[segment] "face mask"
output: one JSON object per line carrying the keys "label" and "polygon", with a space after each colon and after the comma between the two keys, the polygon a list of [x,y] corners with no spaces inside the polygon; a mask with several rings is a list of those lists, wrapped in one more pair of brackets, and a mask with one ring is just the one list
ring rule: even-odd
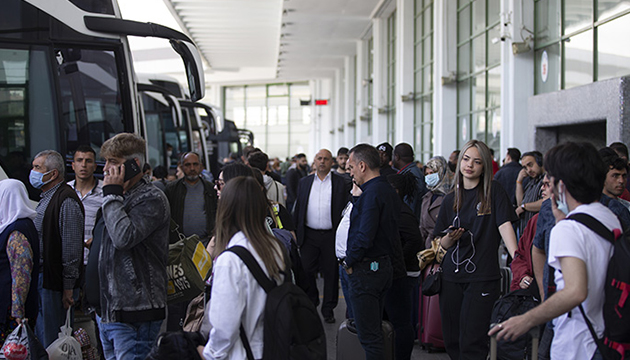
{"label": "face mask", "polygon": [[169,157],[169,159],[172,155],[172,151],[167,151],[167,157]]}
{"label": "face mask", "polygon": [[51,172],[52,172],[52,170],[45,173],[41,173],[34,170],[31,170],[29,177],[29,180],[31,184],[34,188],[39,189],[43,186],[51,182],[52,178],[45,182],[42,181],[43,177]]}
{"label": "face mask", "polygon": [[559,192],[559,198],[556,202],[558,209],[564,213],[566,216],[569,212],[569,210],[568,206],[564,192],[562,193]]}
{"label": "face mask", "polygon": [[425,178],[425,182],[428,187],[435,187],[439,182],[439,175],[436,173],[431,173],[433,174],[426,175]]}

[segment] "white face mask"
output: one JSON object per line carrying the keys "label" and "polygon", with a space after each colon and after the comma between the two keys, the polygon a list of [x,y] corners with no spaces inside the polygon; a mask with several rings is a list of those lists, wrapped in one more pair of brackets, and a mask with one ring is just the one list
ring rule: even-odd
{"label": "white face mask", "polygon": [[433,174],[426,175],[425,178],[425,182],[427,186],[432,188],[436,186],[439,183],[440,179],[438,174],[436,173],[431,173]]}
{"label": "white face mask", "polygon": [[569,212],[569,210],[564,191],[560,192],[561,188],[559,183],[558,188],[558,193],[559,197],[556,201],[557,206],[559,210],[563,212],[566,216]]}

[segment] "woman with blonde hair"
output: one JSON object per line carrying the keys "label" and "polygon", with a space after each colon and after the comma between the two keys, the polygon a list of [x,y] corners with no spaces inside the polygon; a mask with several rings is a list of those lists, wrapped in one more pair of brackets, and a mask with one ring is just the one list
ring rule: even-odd
{"label": "woman with blonde hair", "polygon": [[451,359],[486,359],[488,352],[488,341],[487,332],[494,303],[500,296],[500,275],[498,250],[502,237],[512,257],[517,247],[516,238],[511,222],[517,219],[515,212],[505,191],[499,183],[492,181],[492,158],[489,148],[482,141],[472,140],[465,144],[459,155],[454,178],[454,191],[445,196],[440,211],[433,235],[440,238],[440,246],[447,251],[442,261],[442,283],[440,295],[440,308],[442,316],[442,327],[446,349]]}
{"label": "woman with blonde hair", "polygon": [[257,282],[243,261],[234,253],[224,250],[234,246],[242,246],[252,254],[267,276],[279,283],[283,280],[282,272],[284,268],[282,245],[266,228],[265,222],[268,206],[267,199],[257,181],[250,177],[237,177],[229,181],[222,189],[217,211],[215,253],[221,253],[214,264],[211,300],[208,314],[212,328],[203,353],[206,359],[246,359],[246,350],[239,336],[239,329],[242,325],[252,351],[254,358],[261,359],[263,352],[263,313],[267,296],[264,290]]}

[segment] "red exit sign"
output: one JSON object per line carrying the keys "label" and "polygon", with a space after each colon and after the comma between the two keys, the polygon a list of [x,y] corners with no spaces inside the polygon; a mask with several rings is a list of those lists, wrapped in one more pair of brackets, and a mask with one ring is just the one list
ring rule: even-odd
{"label": "red exit sign", "polygon": [[328,100],[315,100],[315,105],[328,105]]}

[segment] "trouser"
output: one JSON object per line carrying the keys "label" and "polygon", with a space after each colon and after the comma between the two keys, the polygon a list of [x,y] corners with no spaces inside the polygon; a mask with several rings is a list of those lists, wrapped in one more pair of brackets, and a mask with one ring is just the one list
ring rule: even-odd
{"label": "trouser", "polygon": [[341,286],[345,301],[346,305],[346,319],[353,319],[354,317],[352,309],[351,298],[350,294],[349,285],[348,275],[343,267],[343,266],[339,265],[339,275]]}
{"label": "trouser", "polygon": [[339,281],[338,266],[335,250],[335,232],[332,230],[314,230],[306,227],[304,242],[300,249],[303,266],[308,275],[314,277],[318,271],[322,274],[324,281],[324,291],[321,311],[324,316],[333,316],[333,309],[337,306],[339,294],[339,289],[338,285]]}
{"label": "trouser", "polygon": [[385,298],[385,312],[395,331],[395,348],[397,360],[406,359],[410,359],[413,348],[414,338],[414,327],[411,320],[412,306],[412,293],[414,286],[419,278],[406,276],[401,278],[393,280],[392,285],[387,292]]}
{"label": "trouser", "polygon": [[100,333],[100,337],[103,347],[103,353],[106,360],[144,360],[150,351],[157,338],[163,320],[133,323],[126,323],[116,322],[106,323],[101,321],[100,317],[97,317]]}
{"label": "trouser", "polygon": [[499,280],[465,283],[454,283],[443,279],[440,295],[440,309],[442,320],[442,328],[446,350],[452,360],[465,359],[472,359],[485,360],[488,354],[489,346],[489,338],[487,334],[490,324],[490,320],[494,303],[500,297],[500,284]]}
{"label": "trouser", "polygon": [[[38,280],[39,302],[39,309],[37,321],[35,328],[35,333],[42,345],[46,348],[57,339],[61,327],[65,324],[67,311],[64,307],[62,298],[63,292],[43,288],[43,276],[41,273]],[[79,293],[79,289],[73,289],[73,299],[78,302]],[[74,312],[70,311],[71,317],[70,321],[71,327],[74,322]]]}
{"label": "trouser", "polygon": [[[389,257],[385,256],[377,259],[363,261],[353,264],[352,273],[348,277],[352,306],[358,338],[361,343],[366,355],[366,360],[381,360],[385,358],[384,353],[384,346],[382,330],[382,316],[384,305],[385,296],[387,289],[391,287],[392,282],[393,270]],[[379,265],[376,271],[370,265],[375,262]]]}

